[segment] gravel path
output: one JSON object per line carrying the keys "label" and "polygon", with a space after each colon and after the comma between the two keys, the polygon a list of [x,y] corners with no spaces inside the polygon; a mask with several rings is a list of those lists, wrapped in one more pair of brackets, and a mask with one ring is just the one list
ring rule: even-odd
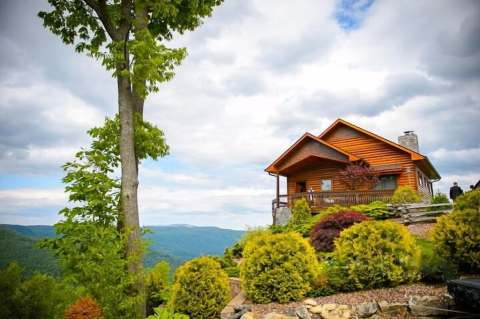
{"label": "gravel path", "polygon": [[430,223],[428,224],[414,224],[407,226],[410,232],[414,235],[416,235],[423,238],[427,238],[428,234],[428,232],[432,229],[435,224],[436,223]]}
{"label": "gravel path", "polygon": [[[332,303],[354,305],[364,302],[373,301],[379,301],[384,300],[390,303],[407,303],[410,296],[415,295],[425,296],[425,295],[442,297],[447,291],[445,285],[429,285],[421,283],[415,283],[417,284],[403,285],[392,288],[385,288],[347,293],[341,293],[324,297],[315,298],[318,304]],[[253,311],[256,317],[272,312],[288,314],[293,312],[291,311],[303,303],[299,302],[293,302],[295,303],[281,304],[273,303],[261,305],[259,304],[253,305]]]}

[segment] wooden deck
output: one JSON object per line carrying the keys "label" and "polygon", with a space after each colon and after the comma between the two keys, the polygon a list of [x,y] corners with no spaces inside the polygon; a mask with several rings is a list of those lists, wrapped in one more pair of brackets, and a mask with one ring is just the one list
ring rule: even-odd
{"label": "wooden deck", "polygon": [[278,206],[275,199],[272,202],[272,213],[278,207],[290,207],[293,202],[298,199],[303,198],[307,199],[313,213],[323,208],[335,205],[348,206],[370,203],[374,201],[378,201],[389,202],[393,194],[394,190],[371,190],[369,191],[358,191],[336,192],[312,192],[296,193],[289,195],[280,195]]}

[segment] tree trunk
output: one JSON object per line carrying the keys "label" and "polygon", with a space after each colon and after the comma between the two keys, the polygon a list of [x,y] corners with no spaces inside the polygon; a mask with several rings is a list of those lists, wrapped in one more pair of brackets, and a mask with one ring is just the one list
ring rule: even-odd
{"label": "tree trunk", "polygon": [[[129,79],[120,75],[117,79],[118,87],[118,98],[120,122],[120,143],[121,175],[121,205],[124,221],[124,228],[127,236],[126,251],[126,255],[128,259],[128,271],[135,279],[135,290],[140,296],[144,296],[143,268],[142,247],[140,232],[137,194],[138,186],[138,177],[137,162],[135,154],[134,135],[134,104]],[[145,318],[145,302],[144,298],[138,298],[136,309],[136,319]]]}

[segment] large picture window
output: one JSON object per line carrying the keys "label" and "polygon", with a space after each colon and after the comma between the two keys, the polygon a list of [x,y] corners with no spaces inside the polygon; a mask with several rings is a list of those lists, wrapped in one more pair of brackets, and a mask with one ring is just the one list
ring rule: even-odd
{"label": "large picture window", "polygon": [[332,189],[332,180],[330,179],[322,179],[321,182],[321,191],[331,191]]}
{"label": "large picture window", "polygon": [[397,175],[382,175],[384,176],[379,176],[379,181],[376,185],[374,189],[377,190],[392,190],[396,189],[397,185]]}

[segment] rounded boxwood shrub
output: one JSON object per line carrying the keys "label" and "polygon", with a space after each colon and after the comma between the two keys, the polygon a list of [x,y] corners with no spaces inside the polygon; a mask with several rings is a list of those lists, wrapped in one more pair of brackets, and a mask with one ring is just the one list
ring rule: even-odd
{"label": "rounded boxwood shrub", "polygon": [[193,319],[207,319],[219,317],[221,311],[225,306],[230,298],[230,289],[228,280],[228,276],[221,268],[219,263],[210,257],[200,257],[187,262],[177,269],[173,286],[171,304],[175,312],[188,315]]}
{"label": "rounded boxwood shrub", "polygon": [[450,214],[444,215],[438,218],[435,226],[432,232],[432,240],[435,244],[435,252],[445,260],[448,260],[452,265],[461,270],[468,271],[480,270],[480,208],[475,208],[456,209]]}
{"label": "rounded boxwood shrub", "polygon": [[480,209],[480,189],[476,189],[476,190],[469,191],[460,196],[456,198],[455,203],[455,208],[458,210],[470,208],[473,209]]}
{"label": "rounded boxwood shrub", "polygon": [[389,221],[366,221],[352,226],[342,232],[335,242],[334,258],[350,287],[357,289],[372,288],[397,285],[401,283],[408,282],[419,279],[421,253],[414,239],[405,226]]}
{"label": "rounded boxwood shrub", "polygon": [[241,265],[241,271],[240,273],[244,288],[249,298],[253,301],[259,303],[278,302],[283,303],[302,299],[312,288],[316,283],[318,272],[318,264],[313,247],[303,238],[299,234],[291,232],[259,237],[247,243],[243,252],[244,259]]}
{"label": "rounded boxwood shrub", "polygon": [[391,203],[394,204],[401,204],[416,203],[421,201],[421,198],[419,194],[411,188],[407,186],[399,186],[395,191],[391,199]]}
{"label": "rounded boxwood shrub", "polygon": [[313,228],[310,234],[310,240],[315,249],[322,252],[329,252],[333,251],[334,245],[334,241],[339,235],[341,231],[355,224],[369,219],[368,217],[356,211],[346,210],[345,211],[333,214],[319,221]]}

